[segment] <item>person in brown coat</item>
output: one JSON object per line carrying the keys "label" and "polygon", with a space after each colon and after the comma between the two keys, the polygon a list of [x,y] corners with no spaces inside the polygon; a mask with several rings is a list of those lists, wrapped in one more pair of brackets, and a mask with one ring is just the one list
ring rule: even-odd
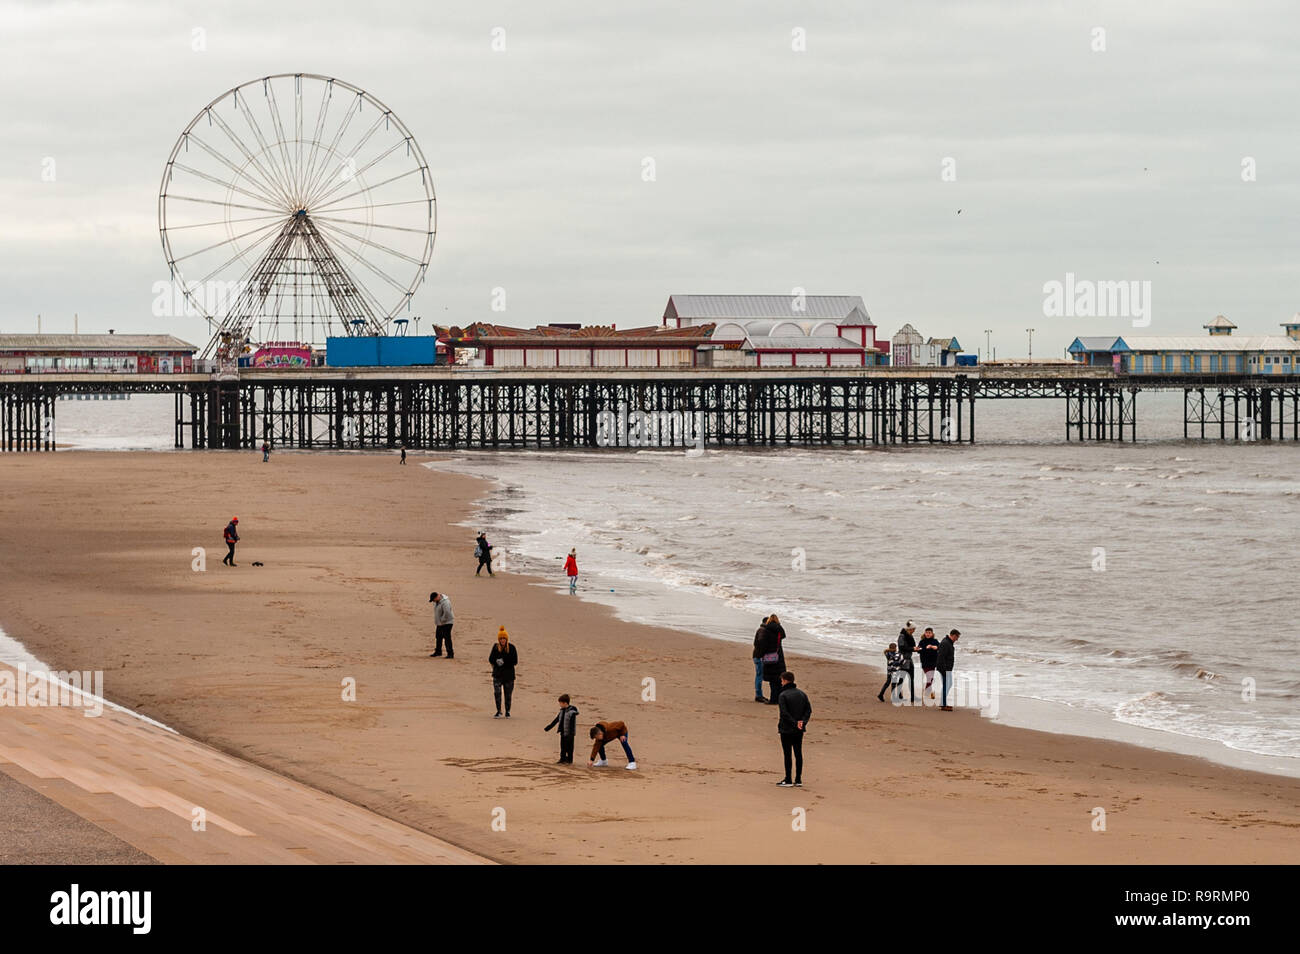
{"label": "person in brown coat", "polygon": [[617,739],[621,744],[628,761],[627,770],[637,770],[637,763],[628,742],[628,732],[626,724],[621,721],[600,721],[590,731],[590,737],[594,740],[591,756],[587,763],[589,767],[602,767],[608,765],[605,748],[607,742]]}

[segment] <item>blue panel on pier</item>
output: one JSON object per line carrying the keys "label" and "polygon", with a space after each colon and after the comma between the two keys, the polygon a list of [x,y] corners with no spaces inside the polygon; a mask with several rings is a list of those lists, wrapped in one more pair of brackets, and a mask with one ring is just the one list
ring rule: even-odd
{"label": "blue panel on pier", "polygon": [[367,336],[363,337],[327,337],[326,364],[331,367],[397,367],[433,365],[437,363],[437,338],[433,336]]}

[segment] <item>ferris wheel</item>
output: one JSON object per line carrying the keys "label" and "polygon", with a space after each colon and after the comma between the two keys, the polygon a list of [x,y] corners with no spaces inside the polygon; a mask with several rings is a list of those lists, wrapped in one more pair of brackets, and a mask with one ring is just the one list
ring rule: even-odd
{"label": "ferris wheel", "polygon": [[411,307],[412,296],[425,278],[436,234],[436,199],[429,167],[411,132],[384,104],[363,90],[336,78],[301,73],[271,75],[230,89],[203,108],[181,133],[166,163],[159,192],[159,230],[172,281],[182,289],[190,307],[207,319],[214,334],[201,356],[210,358],[222,344],[279,341],[323,344],[327,336],[385,334],[389,322]]}

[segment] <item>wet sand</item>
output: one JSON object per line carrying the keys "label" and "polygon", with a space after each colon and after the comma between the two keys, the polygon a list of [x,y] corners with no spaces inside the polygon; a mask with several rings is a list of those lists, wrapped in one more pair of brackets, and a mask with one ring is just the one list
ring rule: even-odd
{"label": "wet sand", "polygon": [[[566,595],[562,579],[544,581],[508,574],[475,579],[472,533],[452,525],[472,514],[481,484],[381,455],[255,454],[10,454],[0,464],[0,515],[8,537],[0,555],[0,627],[55,669],[104,669],[104,695],[213,747],[491,859],[512,862],[942,862],[1227,863],[1292,861],[1300,852],[1300,782],[1128,745],[995,725],[972,711],[896,708],[876,702],[879,669],[800,656],[790,644],[787,661],[813,702],[804,789],[778,789],[782,763],[774,709],[753,703],[749,647],[616,620],[610,610]],[[494,719],[487,655],[498,625],[506,625],[520,652],[513,719]],[[586,769],[586,729],[599,718],[627,721],[641,770],[626,772],[617,746],[606,769]],[[542,732],[564,691],[580,708],[577,766],[557,766],[558,739]],[[457,659],[432,659],[431,589],[446,590],[455,602]],[[222,567],[221,529],[234,513],[240,516],[239,567]],[[206,547],[206,570],[192,570],[193,547]],[[355,680],[355,701],[343,700],[345,680]],[[1105,831],[1094,830],[1097,807],[1105,811]]]}

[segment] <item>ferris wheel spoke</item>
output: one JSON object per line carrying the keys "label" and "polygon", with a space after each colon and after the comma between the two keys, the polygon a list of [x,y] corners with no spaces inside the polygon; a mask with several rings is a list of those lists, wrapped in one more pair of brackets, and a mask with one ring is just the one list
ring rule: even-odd
{"label": "ferris wheel spoke", "polygon": [[282,158],[284,162],[285,174],[290,186],[290,195],[295,205],[301,208],[301,193],[297,181],[292,159],[287,148],[287,138],[285,134],[277,101],[275,95],[274,86],[269,81],[264,81],[264,88],[278,139],[277,143]]}
{"label": "ferris wheel spoke", "polygon": [[323,221],[338,224],[348,224],[362,226],[370,228],[380,228],[408,232],[426,236],[429,230],[401,226],[367,222],[358,220],[343,219],[326,216],[317,215],[313,217],[315,221],[319,222]]}
{"label": "ferris wheel spoke", "polygon": [[402,143],[394,142],[390,148],[377,156],[364,166],[351,170],[347,178],[337,183],[330,189],[322,195],[312,197],[314,201],[323,201],[346,184],[350,180],[360,178],[370,169],[397,150]]}
{"label": "ferris wheel spoke", "polygon": [[196,143],[218,161],[222,163],[239,177],[246,179],[250,185],[261,191],[263,201],[272,202],[276,201],[273,187],[269,187],[267,183],[248,174],[247,169],[241,169],[197,136],[191,133],[189,138]]}
{"label": "ferris wheel spoke", "polygon": [[[408,286],[403,285],[369,260],[362,257],[352,249],[346,249],[356,262],[366,267],[379,277],[404,295],[409,291]],[[322,230],[329,228],[338,231],[336,227],[322,225]]]}
{"label": "ferris wheel spoke", "polygon": [[[351,165],[355,167],[355,157],[360,154],[365,145],[389,113],[383,113],[377,117],[375,121],[366,131],[361,138],[350,150],[352,154],[349,158]],[[326,195],[331,193],[348,181],[362,174],[362,170],[355,168],[349,168],[348,175],[335,185]],[[328,180],[320,179],[313,186],[313,193],[308,196],[309,202],[325,196],[318,196],[314,192],[328,184]]]}
{"label": "ferris wheel spoke", "polygon": [[236,104],[258,143],[260,150],[272,172],[274,178],[279,184],[289,203],[293,204],[292,192],[282,170],[276,163],[270,147],[256,119],[247,103],[247,96],[242,102],[236,96]]}
{"label": "ferris wheel spoke", "polygon": [[[319,183],[327,175],[330,167],[329,156],[336,156],[338,146],[350,125],[353,117],[360,111],[348,107],[344,119],[335,133],[334,137],[326,151],[326,156],[320,169],[315,175],[309,185],[308,191],[309,195],[315,191]],[[361,101],[361,95],[358,91],[357,102]]]}
{"label": "ferris wheel spoke", "polygon": [[283,228],[282,224],[273,222],[250,230],[239,235],[229,237],[222,241],[182,256],[177,257],[173,260],[176,264],[213,250],[226,246],[263,231]]}
{"label": "ferris wheel spoke", "polygon": [[216,113],[209,109],[207,114],[225,134],[251,165],[258,169],[270,188],[279,198],[285,208],[289,207],[292,203],[288,195],[274,177],[254,154],[240,136]]}
{"label": "ferris wheel spoke", "polygon": [[165,193],[164,198],[168,200],[183,201],[196,203],[216,205],[228,208],[269,212],[279,216],[285,216],[284,208],[277,209],[260,206],[254,206],[225,202],[225,201]]}
{"label": "ferris wheel spoke", "polygon": [[[420,267],[422,263],[420,260],[365,237],[357,235],[334,223],[326,223],[337,232],[356,241],[385,252],[390,255]],[[320,221],[318,218],[313,221]]]}
{"label": "ferris wheel spoke", "polygon": [[[417,168],[396,175],[370,186],[365,186],[355,191],[334,199],[330,202],[324,203],[318,202],[308,207],[317,212],[328,209],[335,203],[360,195],[373,192],[384,186],[413,175],[421,170]],[[412,201],[429,201],[426,199]]]}
{"label": "ferris wheel spoke", "polygon": [[[216,279],[218,275],[224,272],[236,261],[242,256],[254,250],[257,246],[279,234],[278,232],[271,232],[246,248],[241,250],[225,262],[215,268],[198,281],[201,286],[205,286]],[[255,259],[254,264],[246,268],[238,278],[234,280],[233,287],[240,288],[244,287],[252,273],[260,266],[261,258]]]}
{"label": "ferris wheel spoke", "polygon": [[220,178],[180,163],[173,163],[174,167],[227,189],[238,192],[250,198],[260,201],[267,201],[266,197],[243,188],[232,182],[228,183]]}
{"label": "ferris wheel spoke", "polygon": [[326,91],[322,96],[315,127],[313,133],[310,152],[304,173],[304,181],[312,182],[314,178],[316,160],[321,144],[321,138],[325,128],[325,121],[332,98],[333,84],[331,80],[327,85]]}
{"label": "ferris wheel spoke", "polygon": [[[348,207],[330,210],[331,214],[336,214],[342,212],[357,211],[416,204],[423,205],[427,205],[430,200],[426,198],[415,199]],[[335,203],[341,199],[336,199]]]}
{"label": "ferris wheel spoke", "polygon": [[283,220],[284,212],[274,212],[266,215],[198,223],[176,226],[167,226],[166,231],[170,232],[201,228],[223,226],[271,218]]}

